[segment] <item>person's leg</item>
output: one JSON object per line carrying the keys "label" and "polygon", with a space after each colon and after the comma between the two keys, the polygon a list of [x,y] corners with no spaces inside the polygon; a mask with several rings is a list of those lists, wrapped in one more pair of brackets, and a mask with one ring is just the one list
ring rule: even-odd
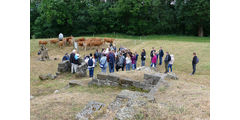
{"label": "person's leg", "polygon": [[168,62],[165,62],[165,73],[169,72],[168,71]]}
{"label": "person's leg", "polygon": [[196,69],[196,64],[192,64],[193,68],[192,76],[193,74],[194,76]]}
{"label": "person's leg", "polygon": [[108,63],[109,69],[110,74],[111,72],[111,67],[110,63]]}
{"label": "person's leg", "polygon": [[114,65],[113,63],[112,72],[114,72]]}
{"label": "person's leg", "polygon": [[126,64],[126,71],[129,71],[130,70],[129,66],[130,68],[129,64]]}
{"label": "person's leg", "polygon": [[91,77],[91,68],[89,68],[89,77]]}
{"label": "person's leg", "polygon": [[122,71],[124,71],[124,66],[122,66]]}
{"label": "person's leg", "polygon": [[71,63],[71,73],[73,73],[74,69],[73,63]]}
{"label": "person's leg", "polygon": [[162,57],[160,57],[160,59],[159,64],[162,65]]}
{"label": "person's leg", "polygon": [[135,70],[137,66],[137,60],[135,64]]}
{"label": "person's leg", "polygon": [[94,73],[94,68],[92,68],[92,76],[90,77],[93,77]]}
{"label": "person's leg", "polygon": [[172,73],[172,64],[170,64],[170,67]]}
{"label": "person's leg", "polygon": [[145,66],[145,60],[143,60],[143,66]]}

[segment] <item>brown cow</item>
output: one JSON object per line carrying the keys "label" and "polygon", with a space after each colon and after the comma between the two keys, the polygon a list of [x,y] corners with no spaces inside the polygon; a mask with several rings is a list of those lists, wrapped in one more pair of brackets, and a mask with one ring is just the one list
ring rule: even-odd
{"label": "brown cow", "polygon": [[83,37],[81,38],[80,38],[76,40],[75,41],[75,42],[84,41],[85,41],[85,38]]}
{"label": "brown cow", "polygon": [[45,45],[49,42],[47,41],[45,41],[39,40],[39,45],[42,45],[40,44]]}
{"label": "brown cow", "polygon": [[50,40],[51,45],[52,44],[55,44],[59,41],[56,39],[52,39],[54,40]]}
{"label": "brown cow", "polygon": [[113,38],[104,38],[104,42],[111,43],[113,43],[115,39]]}
{"label": "brown cow", "polygon": [[59,41],[58,46],[59,44],[59,48],[62,48],[64,45],[64,41]]}

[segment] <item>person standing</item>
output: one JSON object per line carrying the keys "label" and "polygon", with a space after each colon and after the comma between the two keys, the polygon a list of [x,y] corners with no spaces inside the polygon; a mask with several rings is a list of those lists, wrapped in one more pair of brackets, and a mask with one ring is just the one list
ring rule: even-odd
{"label": "person standing", "polygon": [[64,36],[62,35],[64,34],[60,33],[58,39],[59,37],[59,41],[62,41]]}
{"label": "person standing", "polygon": [[70,59],[71,67],[71,73],[75,73],[74,68],[75,63],[74,65],[75,57],[76,50],[74,49],[70,55]]}
{"label": "person standing", "polygon": [[199,61],[198,57],[197,57],[195,52],[194,51],[193,56],[194,56],[192,61],[193,73],[192,71],[191,75],[194,75],[196,70],[196,65]]}
{"label": "person standing", "polygon": [[137,52],[135,52],[136,59],[135,68],[136,70],[137,66],[138,56],[139,56]]}
{"label": "person standing", "polygon": [[135,70],[136,62],[136,56],[134,52],[132,58],[131,56],[132,64],[132,70]]}
{"label": "person standing", "polygon": [[165,72],[163,73],[167,73],[168,71],[168,65],[170,60],[171,62],[171,57],[168,52],[166,52],[166,56],[164,60],[165,64]]}
{"label": "person standing", "polygon": [[164,51],[163,53],[162,47],[160,47],[159,54],[159,65],[162,65],[162,58],[164,55]]}
{"label": "person standing", "polygon": [[90,78],[93,77],[94,73],[94,66],[95,62],[92,56],[92,53],[90,53],[90,57],[87,63],[88,63],[89,75]]}
{"label": "person standing", "polygon": [[171,56],[171,61],[169,62],[168,69],[170,73],[169,67],[171,70],[172,73],[172,66],[174,62],[174,55],[173,54],[169,55]]}
{"label": "person standing", "polygon": [[112,50],[111,50],[108,55],[107,58],[109,65],[109,71],[110,73],[114,72],[115,56]]}
{"label": "person standing", "polygon": [[131,62],[132,64],[131,58],[129,54],[127,54],[126,61],[126,71],[130,71],[130,70]]}
{"label": "person standing", "polygon": [[106,54],[102,54],[102,56],[100,60],[100,67],[102,72],[105,73],[106,73],[107,65],[107,59]]}
{"label": "person standing", "polygon": [[126,60],[123,54],[121,52],[120,55],[120,69],[121,67],[123,72],[124,70]]}
{"label": "person standing", "polygon": [[151,67],[156,67],[157,59],[157,53],[154,53],[154,55],[151,62],[152,62],[151,65]]}
{"label": "person standing", "polygon": [[97,48],[95,54],[94,52],[94,57],[96,62],[95,63],[96,66],[97,64],[100,60],[100,55],[98,51],[98,50]]}
{"label": "person standing", "polygon": [[150,53],[151,61],[152,63],[152,59],[154,56],[155,50],[153,46],[152,49]]}
{"label": "person standing", "polygon": [[141,55],[141,66],[145,66],[146,54],[145,49],[143,49]]}

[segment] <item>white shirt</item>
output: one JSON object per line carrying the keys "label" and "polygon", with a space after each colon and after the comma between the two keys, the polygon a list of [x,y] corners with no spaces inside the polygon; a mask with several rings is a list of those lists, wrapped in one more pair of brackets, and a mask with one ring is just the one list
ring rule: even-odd
{"label": "white shirt", "polygon": [[59,39],[63,39],[63,34],[61,32],[59,35]]}
{"label": "white shirt", "polygon": [[171,56],[171,61],[169,61],[169,64],[173,64],[174,63],[174,59],[173,55],[169,55]]}
{"label": "white shirt", "polygon": [[126,64],[128,64],[132,62],[130,58],[128,57],[126,57]]}

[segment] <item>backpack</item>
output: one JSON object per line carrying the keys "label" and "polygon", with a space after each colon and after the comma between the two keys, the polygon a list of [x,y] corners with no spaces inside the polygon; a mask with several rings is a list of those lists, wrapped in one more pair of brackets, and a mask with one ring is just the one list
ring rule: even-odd
{"label": "backpack", "polygon": [[196,64],[199,63],[199,58],[197,56],[196,63]]}
{"label": "backpack", "polygon": [[94,60],[90,59],[88,61],[88,66],[93,66],[93,61]]}
{"label": "backpack", "polygon": [[168,61],[171,61],[171,57],[172,56],[168,55]]}
{"label": "backpack", "polygon": [[124,64],[125,60],[123,56],[121,56],[119,61],[119,65],[121,68]]}

